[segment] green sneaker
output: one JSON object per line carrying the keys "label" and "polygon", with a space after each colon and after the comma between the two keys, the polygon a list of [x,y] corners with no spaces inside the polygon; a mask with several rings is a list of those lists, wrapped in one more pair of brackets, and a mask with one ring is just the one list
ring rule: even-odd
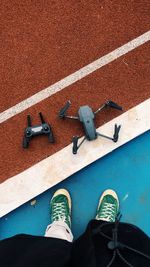
{"label": "green sneaker", "polygon": [[116,192],[112,190],[108,189],[109,190],[104,191],[99,201],[97,212],[95,219],[97,220],[101,220],[109,222],[115,222],[115,220],[119,210],[119,201]]}
{"label": "green sneaker", "polygon": [[70,195],[68,191],[64,189],[60,189],[56,191],[51,200],[50,207],[51,205],[51,221],[53,222],[58,221],[62,221],[66,223],[69,227],[70,229],[71,227],[71,200]]}

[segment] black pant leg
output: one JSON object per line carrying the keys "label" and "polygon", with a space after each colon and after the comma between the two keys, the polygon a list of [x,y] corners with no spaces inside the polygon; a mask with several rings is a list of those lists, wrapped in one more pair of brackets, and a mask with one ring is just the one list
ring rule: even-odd
{"label": "black pant leg", "polygon": [[[72,254],[71,261],[71,267],[81,266],[84,267],[95,267],[99,266],[102,267],[106,267],[110,263],[112,258],[113,258],[114,250],[109,248],[108,244],[113,236],[112,231],[116,225],[113,223],[109,223],[102,221],[92,220],[88,225],[86,230],[84,234],[77,239],[73,244]],[[134,249],[142,252],[150,256],[150,238],[141,230],[137,227],[133,225],[125,223],[119,223],[118,228],[118,241]],[[127,261],[133,266],[140,267],[150,267],[150,259],[147,258],[137,253],[136,252],[125,247],[119,247],[119,252],[123,257]],[[111,267],[121,267],[128,266],[122,258],[118,255],[117,255]],[[102,231],[103,234],[99,233]]]}
{"label": "black pant leg", "polygon": [[0,241],[0,266],[3,267],[69,267],[71,249],[73,244],[65,240],[55,239],[57,238],[42,237],[26,235],[19,235]]}

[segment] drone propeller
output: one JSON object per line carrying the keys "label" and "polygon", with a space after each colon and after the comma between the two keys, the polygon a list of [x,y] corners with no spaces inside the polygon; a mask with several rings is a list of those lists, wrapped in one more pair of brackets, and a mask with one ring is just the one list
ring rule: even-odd
{"label": "drone propeller", "polygon": [[67,111],[71,104],[70,100],[69,102],[68,100],[66,104],[59,112],[59,116],[60,118],[64,118]]}
{"label": "drone propeller", "polygon": [[115,129],[113,139],[114,142],[117,142],[118,141],[119,133],[121,126],[120,124],[118,127],[116,123],[115,125]]}
{"label": "drone propeller", "polygon": [[79,137],[75,136],[74,135],[72,140],[73,144],[73,154],[77,154],[78,146],[78,141]]}
{"label": "drone propeller", "polygon": [[110,102],[109,100],[106,104],[106,106],[108,106],[115,109],[119,110],[123,110],[121,109],[123,108],[114,102],[110,100]]}

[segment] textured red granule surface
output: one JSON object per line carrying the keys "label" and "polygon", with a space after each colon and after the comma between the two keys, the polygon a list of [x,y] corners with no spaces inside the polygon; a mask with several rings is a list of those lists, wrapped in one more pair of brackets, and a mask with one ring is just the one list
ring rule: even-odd
{"label": "textured red granule surface", "polygon": [[0,73],[1,94],[0,101],[0,111],[7,109],[44,88],[52,84],[107,53],[113,50],[149,30],[150,20],[150,0],[139,1],[124,0],[86,0],[79,1],[75,0],[54,0],[48,1],[38,0],[26,0],[22,1],[18,0],[6,0],[1,2],[0,13]]}
{"label": "textured red granule surface", "polygon": [[[60,120],[57,115],[59,110],[66,101],[70,98],[72,105],[68,113],[75,116],[80,105],[88,104],[95,110],[108,99],[111,99],[122,105],[125,111],[150,97],[150,83],[149,79],[150,75],[149,60],[149,44],[147,43],[142,46],[95,72],[67,88],[25,111],[1,124],[0,129],[1,142],[0,179],[1,182],[20,172],[52,154],[64,147],[70,143],[73,135],[83,135],[82,127],[78,121]],[[43,136],[32,140],[29,149],[25,150],[22,147],[22,141],[24,128],[26,127],[26,115],[30,113],[33,118],[33,124],[38,124],[39,122],[38,112],[42,112],[46,119],[51,125],[53,129],[56,141],[56,144],[49,144],[47,138]],[[106,110],[97,116],[96,121],[96,126],[99,126],[104,123],[121,114],[122,113],[115,110],[110,111]]]}

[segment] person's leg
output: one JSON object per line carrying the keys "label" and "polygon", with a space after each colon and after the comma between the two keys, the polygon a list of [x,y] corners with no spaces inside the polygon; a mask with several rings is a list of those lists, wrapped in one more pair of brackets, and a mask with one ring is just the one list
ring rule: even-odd
{"label": "person's leg", "polygon": [[[117,216],[119,211],[119,202],[117,194],[113,190],[107,189],[109,190],[104,191],[101,197],[98,205],[95,223],[99,223],[98,228],[94,228],[94,230],[96,229],[94,238],[93,239],[95,243],[95,253],[96,259],[100,266],[121,266],[125,264],[127,266],[150,266],[150,252],[149,248],[150,240],[148,236],[136,226],[126,223],[120,223],[120,216]],[[102,258],[99,252],[99,246],[102,245]],[[93,224],[94,227],[96,226]]]}
{"label": "person's leg", "polygon": [[117,195],[114,191],[109,189],[103,192],[102,196],[100,198],[97,210],[95,220],[90,221],[85,232],[74,242],[72,250],[71,265],[72,267],[81,266],[91,267],[92,266],[114,266],[118,267],[123,266],[135,266],[139,267],[143,266],[147,267],[150,266],[150,238],[142,231],[138,228],[133,225],[119,222],[118,220],[119,202]]}
{"label": "person's leg", "polygon": [[64,189],[60,189],[56,191],[51,200],[50,206],[51,210],[51,224],[47,226],[46,232],[45,233],[45,237],[49,237],[61,239],[71,242],[73,241],[73,236],[71,230],[71,198],[68,191]]}
{"label": "person's leg", "polygon": [[55,267],[65,267],[69,265],[71,254],[71,252],[73,237],[71,230],[71,199],[70,195],[68,191],[64,189],[58,189],[54,194],[51,200],[50,205],[50,210],[51,224],[47,226],[46,233],[45,231],[45,236],[49,241],[51,244],[51,250],[50,248],[49,253],[51,260],[51,265]]}
{"label": "person's leg", "polygon": [[54,195],[51,201],[50,207],[51,209],[51,225],[48,226],[45,235],[45,237],[39,236],[21,235],[17,235],[13,237],[0,242],[0,266],[6,267],[10,266],[17,267],[24,267],[28,266],[37,267],[45,267],[49,266],[56,267],[66,267],[70,266],[71,253],[72,247],[72,242],[73,237],[70,229],[71,227],[71,201],[69,193],[65,190],[58,190]]}
{"label": "person's leg", "polygon": [[109,189],[109,190],[104,191],[100,198],[98,205],[96,214],[95,219],[90,221],[85,232],[74,242],[72,252],[71,266],[73,267],[80,266],[107,266],[108,260],[109,262],[109,256],[111,259],[111,253],[113,252],[109,251],[108,250],[108,254],[110,252],[110,255],[106,255],[105,249],[105,247],[107,251],[107,244],[109,240],[107,241],[102,235],[102,237],[94,232],[97,231],[101,225],[105,224],[107,225],[111,224],[108,222],[115,222],[116,217],[118,213],[119,207],[119,203],[118,198],[115,192],[114,191]]}

